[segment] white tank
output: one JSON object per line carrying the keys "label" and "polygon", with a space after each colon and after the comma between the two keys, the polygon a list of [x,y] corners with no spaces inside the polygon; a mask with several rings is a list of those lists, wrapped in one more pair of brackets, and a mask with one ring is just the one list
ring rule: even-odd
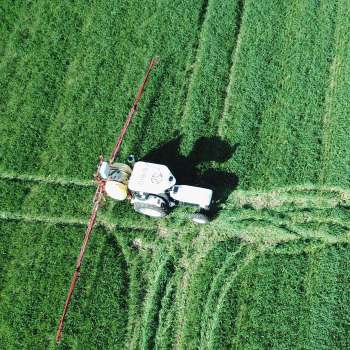
{"label": "white tank", "polygon": [[122,201],[126,199],[127,197],[127,186],[124,184],[119,182],[113,181],[106,181],[105,190],[108,196],[116,200]]}

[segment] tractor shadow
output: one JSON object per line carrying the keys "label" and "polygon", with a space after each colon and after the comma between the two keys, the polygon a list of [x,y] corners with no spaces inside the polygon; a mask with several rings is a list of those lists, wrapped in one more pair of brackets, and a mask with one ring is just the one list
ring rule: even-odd
{"label": "tractor shadow", "polygon": [[238,185],[238,178],[235,174],[209,167],[208,162],[214,161],[219,163],[223,163],[232,157],[239,145],[232,146],[218,137],[203,137],[197,140],[191,152],[188,156],[183,156],[180,152],[181,137],[178,137],[152,150],[140,160],[166,165],[175,176],[177,184],[189,185],[205,187],[213,190],[213,200],[209,215],[212,219],[217,215],[221,206],[227,199],[230,194]]}

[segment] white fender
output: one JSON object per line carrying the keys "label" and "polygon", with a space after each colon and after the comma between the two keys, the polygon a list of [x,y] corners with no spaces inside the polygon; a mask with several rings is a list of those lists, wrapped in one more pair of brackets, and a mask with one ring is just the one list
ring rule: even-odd
{"label": "white fender", "polygon": [[199,187],[184,185],[177,185],[171,190],[170,195],[172,198],[180,202],[187,203],[195,205],[199,205],[202,208],[208,208],[211,202],[213,191],[209,189]]}

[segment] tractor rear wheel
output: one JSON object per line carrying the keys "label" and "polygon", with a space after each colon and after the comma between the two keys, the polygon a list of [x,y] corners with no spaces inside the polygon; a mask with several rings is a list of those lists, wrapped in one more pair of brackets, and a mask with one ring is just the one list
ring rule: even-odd
{"label": "tractor rear wheel", "polygon": [[135,203],[134,204],[134,210],[144,215],[156,218],[160,218],[165,216],[167,215],[167,211],[165,208],[156,206],[151,204],[137,202]]}

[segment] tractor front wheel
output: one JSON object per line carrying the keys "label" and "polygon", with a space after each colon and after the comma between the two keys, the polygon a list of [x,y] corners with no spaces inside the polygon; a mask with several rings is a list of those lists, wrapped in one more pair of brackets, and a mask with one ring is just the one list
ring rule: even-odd
{"label": "tractor front wheel", "polygon": [[209,220],[207,216],[201,213],[197,213],[195,214],[191,217],[192,221],[198,224],[208,224],[209,222]]}

